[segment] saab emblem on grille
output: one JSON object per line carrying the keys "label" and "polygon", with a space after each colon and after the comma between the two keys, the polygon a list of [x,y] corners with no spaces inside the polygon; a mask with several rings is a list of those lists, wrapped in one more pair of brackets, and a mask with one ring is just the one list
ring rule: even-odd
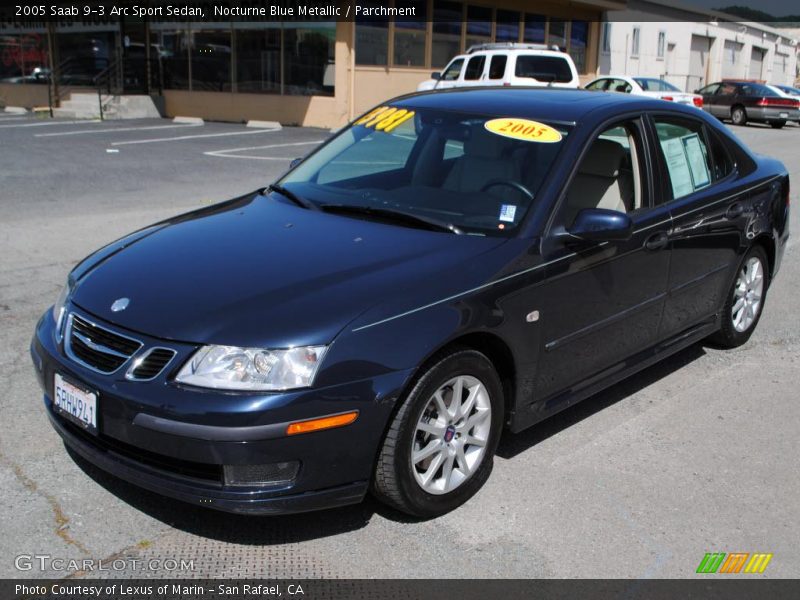
{"label": "saab emblem on grille", "polygon": [[119,312],[125,310],[128,306],[130,301],[129,298],[124,297],[116,300],[112,303],[111,308],[111,312]]}

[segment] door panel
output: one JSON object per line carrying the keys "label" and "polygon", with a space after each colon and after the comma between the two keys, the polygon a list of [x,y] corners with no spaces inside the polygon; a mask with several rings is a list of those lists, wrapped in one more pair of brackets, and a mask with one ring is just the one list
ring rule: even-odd
{"label": "door panel", "polygon": [[646,248],[646,242],[657,240],[669,232],[669,211],[664,208],[636,216],[634,222],[635,232],[629,241],[579,248],[573,256],[567,248],[561,256],[562,260],[548,267],[547,281],[542,285],[539,301],[544,348],[541,353],[536,378],[536,398],[543,399],[554,396],[596,375],[655,343],[665,299],[670,257],[668,246]]}
{"label": "door panel", "polygon": [[[655,344],[666,294],[670,255],[667,238],[671,219],[667,207],[651,208],[653,182],[644,122],[637,118],[606,127],[590,145],[581,160],[554,218],[554,226],[543,242],[543,255],[549,263],[546,276],[532,301],[539,310],[541,349],[535,379],[535,398],[541,403],[539,411],[548,411],[566,397],[564,393],[578,388],[614,369],[631,356]],[[604,208],[626,213],[632,221],[632,234],[629,240],[597,243],[576,240],[565,234],[579,211],[593,208]]]}
{"label": "door panel", "polygon": [[724,182],[733,169],[732,160],[719,139],[700,122],[693,119],[672,119],[655,116],[654,126],[661,151],[659,155],[665,175],[664,195],[673,221],[669,237],[672,254],[664,315],[660,327],[660,337],[664,338],[677,334],[713,317],[724,301],[740,245],[744,219],[748,209],[747,199],[740,194],[730,181]]}

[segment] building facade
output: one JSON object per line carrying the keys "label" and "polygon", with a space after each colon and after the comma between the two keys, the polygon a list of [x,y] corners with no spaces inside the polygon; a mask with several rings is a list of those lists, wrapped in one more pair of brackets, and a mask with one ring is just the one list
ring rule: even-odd
{"label": "building facade", "polygon": [[56,104],[73,92],[97,89],[97,81],[113,71],[125,92],[157,94],[165,116],[196,116],[212,120],[237,121],[260,119],[307,126],[337,127],[385,99],[416,90],[417,85],[473,44],[485,42],[528,42],[555,45],[572,55],[584,83],[599,74],[636,74],[663,77],[687,91],[722,77],[743,77],[790,83],[797,70],[797,45],[789,36],[760,25],[728,23],[709,13],[674,9],[659,0],[552,0],[393,0],[380,5],[411,9],[418,18],[360,19],[353,22],[320,20],[272,22],[268,21],[158,22],[128,18],[100,24],[54,24],[26,29],[0,30],[0,103],[30,107]]}
{"label": "building facade", "polygon": [[677,9],[674,2],[629,0],[624,11],[609,11],[602,26],[598,63],[599,73],[663,78],[684,91],[693,91],[707,84],[724,79],[748,79],[792,86],[798,75],[798,40],[788,31],[779,30],[762,24],[746,22],[730,22],[730,17],[711,11],[705,12],[688,9]]}

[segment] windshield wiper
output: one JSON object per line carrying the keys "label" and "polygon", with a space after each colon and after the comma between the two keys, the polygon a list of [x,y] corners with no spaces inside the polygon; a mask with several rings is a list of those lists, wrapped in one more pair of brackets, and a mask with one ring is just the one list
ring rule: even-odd
{"label": "windshield wiper", "polygon": [[452,223],[447,223],[431,218],[386,208],[354,205],[334,204],[325,204],[320,207],[323,211],[340,214],[351,215],[362,215],[370,217],[374,217],[380,220],[391,221],[409,226],[437,231],[448,232],[455,234],[463,234],[463,231]]}
{"label": "windshield wiper", "polygon": [[290,200],[299,206],[308,209],[318,210],[317,205],[313,203],[301,198],[286,188],[279,184],[271,184],[265,189],[270,192],[275,192]]}

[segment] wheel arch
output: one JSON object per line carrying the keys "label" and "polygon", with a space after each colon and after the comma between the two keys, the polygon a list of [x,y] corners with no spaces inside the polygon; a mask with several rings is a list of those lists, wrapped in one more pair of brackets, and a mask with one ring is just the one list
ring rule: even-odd
{"label": "wheel arch", "polygon": [[489,332],[481,331],[461,334],[449,340],[433,351],[422,361],[412,377],[403,393],[412,388],[417,379],[433,364],[447,355],[460,350],[474,350],[484,354],[494,367],[503,386],[504,406],[504,420],[507,425],[510,417],[514,411],[517,386],[516,382],[517,374],[517,366],[511,347],[499,335]]}
{"label": "wheel arch", "polygon": [[751,245],[754,246],[761,246],[767,255],[769,271],[769,278],[768,285],[770,284],[773,277],[776,263],[776,245],[772,236],[767,233],[761,233],[753,241]]}

